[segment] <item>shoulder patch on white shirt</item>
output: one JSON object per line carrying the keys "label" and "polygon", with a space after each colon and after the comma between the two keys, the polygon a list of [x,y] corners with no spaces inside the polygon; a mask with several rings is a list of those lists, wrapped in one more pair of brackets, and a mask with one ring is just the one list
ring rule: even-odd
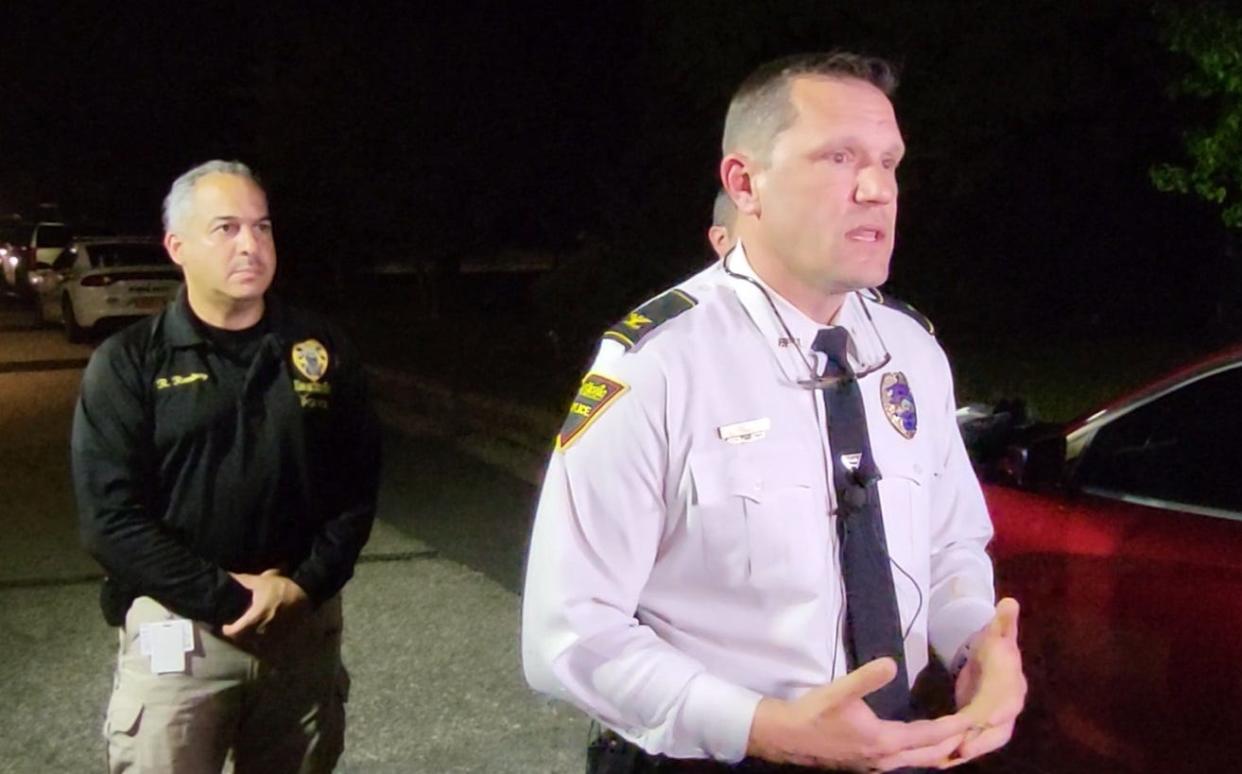
{"label": "shoulder patch on white shirt", "polygon": [[661,325],[697,305],[698,300],[678,288],[668,291],[645,303],[633,311],[603,334],[604,338],[612,339],[621,343],[627,351],[633,348],[645,337]]}
{"label": "shoulder patch on white shirt", "polygon": [[556,449],[562,451],[568,448],[617,398],[629,389],[628,385],[606,377],[591,371],[583,379],[556,440]]}

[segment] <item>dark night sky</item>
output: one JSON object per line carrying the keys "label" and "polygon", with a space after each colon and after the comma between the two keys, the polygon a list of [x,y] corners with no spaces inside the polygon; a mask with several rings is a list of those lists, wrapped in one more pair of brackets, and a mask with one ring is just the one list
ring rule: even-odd
{"label": "dark night sky", "polygon": [[109,10],[18,5],[9,9],[9,42],[0,47],[1,79],[8,108],[0,117],[5,172],[0,181],[0,206],[21,210],[37,200],[58,201],[69,209],[133,221],[147,218],[173,175],[198,161],[217,155],[242,157],[259,165],[263,158],[342,166],[317,173],[324,181],[357,180],[358,172],[426,175],[432,188],[419,193],[429,201],[445,194],[442,177],[453,176],[452,195],[498,188],[508,200],[552,190],[539,178],[571,171],[587,150],[603,157],[619,133],[615,115],[626,49],[632,49],[636,21],[580,12],[578,18],[495,10],[492,3],[457,2],[436,10],[398,10],[379,5],[360,12],[326,4],[315,14],[299,10],[304,4],[197,4],[170,13],[166,4],[127,3]]}
{"label": "dark night sky", "polygon": [[6,3],[0,57],[0,213],[58,201],[68,217],[154,230],[160,198],[174,175],[207,157],[239,157],[256,165],[271,189],[283,246],[306,256],[366,244],[358,261],[394,258],[383,247],[415,244],[436,255],[519,246],[571,250],[584,235],[643,255],[626,273],[633,293],[682,273],[702,258],[720,126],[730,90],[755,64],[779,54],[838,46],[889,56],[905,68],[897,105],[912,153],[903,173],[903,210],[894,280],[934,312],[1058,316],[1124,310],[1131,320],[1147,317],[1158,302],[1193,308],[1195,298],[1216,282],[1209,271],[1181,272],[1186,263],[1213,268],[1224,234],[1213,212],[1198,203],[1154,193],[1146,176],[1152,162],[1180,159],[1176,142],[1189,114],[1163,93],[1178,65],[1163,52],[1149,7],[1142,2],[832,2],[793,0],[506,4],[463,0],[413,11],[382,4],[236,3],[73,5]]}

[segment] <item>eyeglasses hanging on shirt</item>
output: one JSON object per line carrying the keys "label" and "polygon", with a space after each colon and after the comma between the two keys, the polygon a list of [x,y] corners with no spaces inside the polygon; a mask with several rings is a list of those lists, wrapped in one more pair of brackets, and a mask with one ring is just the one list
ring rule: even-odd
{"label": "eyeglasses hanging on shirt", "polygon": [[[883,358],[874,364],[864,365],[847,375],[821,375],[799,346],[794,347],[797,351],[809,374],[808,378],[796,380],[797,386],[810,390],[821,390],[847,380],[860,380],[886,367],[891,361],[892,357],[860,294],[856,290],[854,294],[859,297],[860,305],[875,336],[884,352]],[[754,278],[731,270],[727,264],[733,250],[722,258],[722,268],[727,276],[745,281],[759,290],[767,302],[788,340],[792,343],[796,340],[766,288]]]}

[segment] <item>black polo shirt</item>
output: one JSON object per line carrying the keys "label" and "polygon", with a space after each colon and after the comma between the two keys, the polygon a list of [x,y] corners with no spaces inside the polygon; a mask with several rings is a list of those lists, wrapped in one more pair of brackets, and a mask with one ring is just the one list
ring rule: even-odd
{"label": "black polo shirt", "polygon": [[72,431],[72,466],[83,543],[108,572],[104,595],[104,616],[115,624],[134,597],[147,594],[182,616],[218,625],[235,620],[249,605],[250,593],[227,573],[281,568],[318,604],[336,594],[350,577],[374,518],[379,475],[379,433],[369,404],[363,370],[352,347],[338,329],[317,316],[285,306],[269,295],[261,328],[237,334],[210,329],[194,317],[183,292],[162,314],[134,325],[105,341],[92,356],[84,375]]}

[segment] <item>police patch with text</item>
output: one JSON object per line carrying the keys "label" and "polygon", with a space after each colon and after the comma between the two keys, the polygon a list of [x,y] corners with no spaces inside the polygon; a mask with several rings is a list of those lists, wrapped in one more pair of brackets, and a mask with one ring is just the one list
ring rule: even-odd
{"label": "police patch with text", "polygon": [[628,390],[628,386],[622,383],[593,372],[587,374],[583,379],[556,440],[556,450],[565,450],[621,395]]}

